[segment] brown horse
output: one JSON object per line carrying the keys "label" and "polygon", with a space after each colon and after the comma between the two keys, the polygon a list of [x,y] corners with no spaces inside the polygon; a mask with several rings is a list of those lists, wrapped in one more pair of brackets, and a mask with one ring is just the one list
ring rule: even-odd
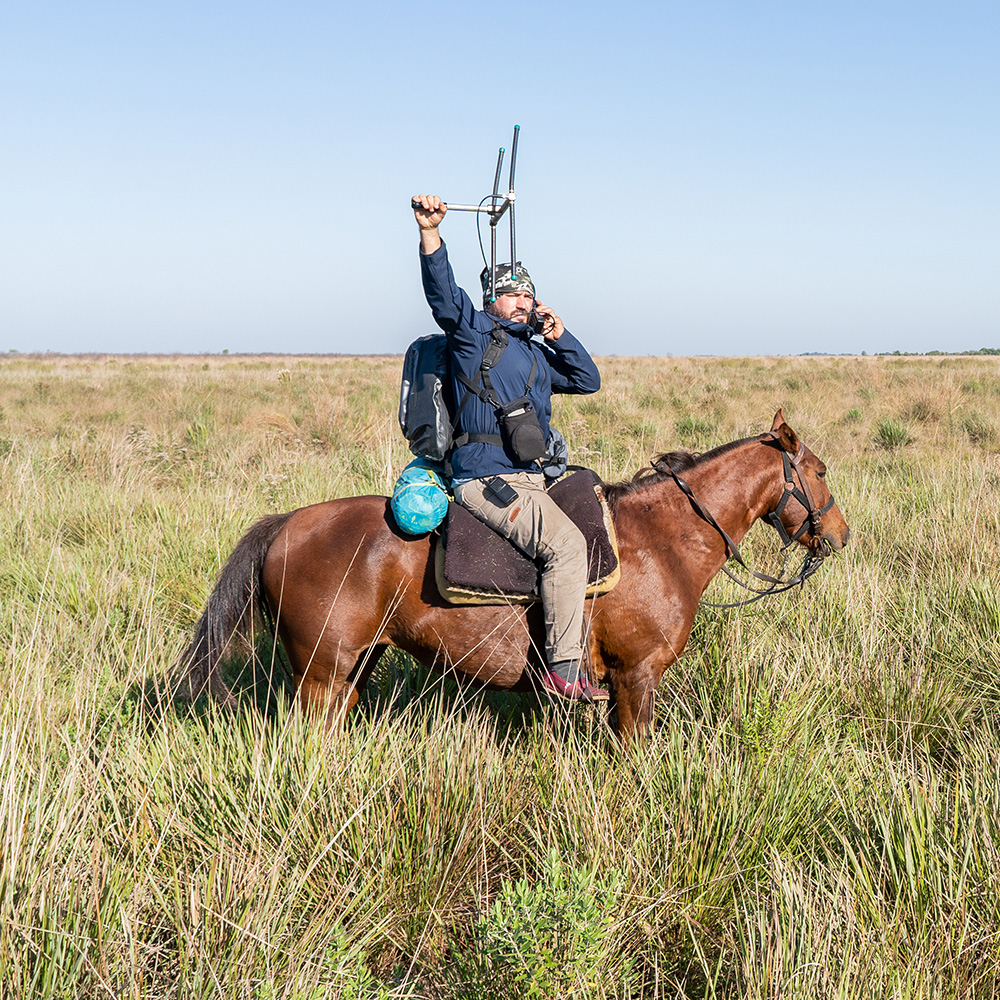
{"label": "brown horse", "polygon": [[[396,528],[386,497],[367,496],[339,499],[264,518],[242,538],[224,568],[190,644],[177,666],[192,694],[207,687],[226,704],[235,703],[216,666],[235,640],[247,639],[255,611],[274,621],[292,670],[301,707],[325,711],[329,724],[352,708],[383,649],[400,647],[424,664],[451,670],[495,688],[529,690],[545,640],[540,605],[454,606],[442,600],[436,587],[430,537],[407,537]],[[605,486],[619,542],[621,575],[616,589],[588,601],[589,669],[594,680],[609,684],[621,734],[628,736],[649,728],[654,692],[665,670],[683,653],[702,593],[754,522],[766,515],[818,558],[844,547],[850,532],[824,481],[826,467],[798,438],[778,410],[769,433],[734,442],[697,457],[681,451],[662,456],[629,482]]]}

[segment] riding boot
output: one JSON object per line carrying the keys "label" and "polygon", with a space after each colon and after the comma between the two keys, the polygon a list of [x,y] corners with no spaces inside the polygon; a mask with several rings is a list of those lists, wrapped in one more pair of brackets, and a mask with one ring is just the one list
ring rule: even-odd
{"label": "riding boot", "polygon": [[609,700],[608,692],[599,687],[591,686],[578,661],[568,660],[553,662],[542,678],[542,686],[548,692],[566,700],[592,704]]}

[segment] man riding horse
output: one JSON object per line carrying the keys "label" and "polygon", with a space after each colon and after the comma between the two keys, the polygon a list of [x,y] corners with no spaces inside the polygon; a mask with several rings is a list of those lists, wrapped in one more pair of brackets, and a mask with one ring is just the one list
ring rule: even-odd
{"label": "man riding horse", "polygon": [[[420,259],[423,288],[435,321],[447,337],[453,397],[459,403],[454,449],[450,456],[453,495],[470,512],[537,562],[540,570],[540,596],[544,613],[547,668],[540,681],[544,689],[559,698],[590,703],[607,699],[607,692],[590,684],[583,668],[584,605],[587,585],[587,548],[581,531],[545,492],[545,477],[538,462],[547,448],[552,393],[590,394],[600,389],[600,374],[591,356],[552,310],[535,299],[533,282],[519,262],[498,266],[493,275],[483,269],[483,312],[456,283],[438,228],[448,209],[437,195],[418,195],[412,200],[420,234]],[[531,339],[538,333],[543,343]]]}

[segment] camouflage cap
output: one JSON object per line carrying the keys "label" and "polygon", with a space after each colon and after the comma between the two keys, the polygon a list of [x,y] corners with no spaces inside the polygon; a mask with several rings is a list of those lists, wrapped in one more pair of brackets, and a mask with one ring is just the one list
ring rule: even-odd
{"label": "camouflage cap", "polygon": [[[519,261],[514,264],[513,271],[510,263],[497,265],[494,270],[495,280],[495,293],[499,295],[505,292],[518,291],[527,291],[534,297],[535,287],[527,271]],[[489,267],[485,267],[482,271],[480,277],[483,290],[483,297],[484,305],[490,301],[490,276]]]}

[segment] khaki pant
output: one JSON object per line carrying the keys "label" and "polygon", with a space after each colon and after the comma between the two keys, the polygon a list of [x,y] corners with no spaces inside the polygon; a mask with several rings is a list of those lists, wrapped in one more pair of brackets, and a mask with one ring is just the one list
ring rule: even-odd
{"label": "khaki pant", "polygon": [[526,472],[502,475],[502,479],[517,491],[518,498],[506,507],[499,506],[483,493],[487,479],[476,479],[453,487],[455,498],[474,515],[510,541],[540,566],[540,591],[546,630],[546,652],[549,664],[564,661],[581,661],[583,654],[583,624],[587,579],[587,547],[583,535],[572,521],[544,491],[544,474]]}

